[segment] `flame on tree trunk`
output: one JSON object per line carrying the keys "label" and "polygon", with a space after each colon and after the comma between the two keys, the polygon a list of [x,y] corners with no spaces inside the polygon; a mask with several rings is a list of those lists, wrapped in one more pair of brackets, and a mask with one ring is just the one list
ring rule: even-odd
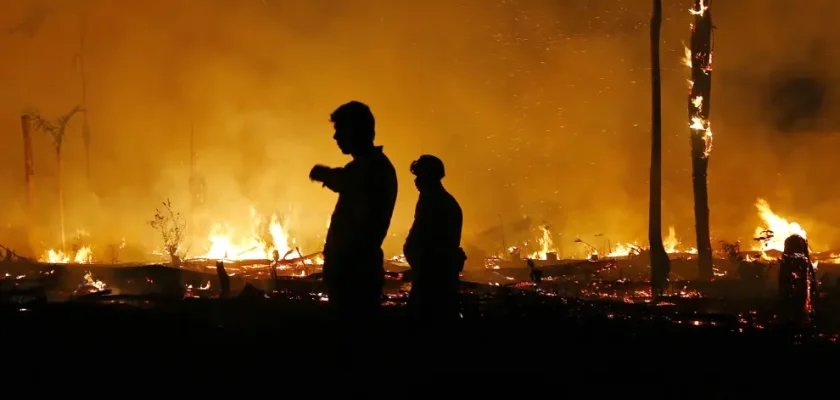
{"label": "flame on tree trunk", "polygon": [[652,293],[656,296],[661,295],[667,287],[668,277],[670,270],[670,261],[664,247],[661,230],[661,88],[660,65],[660,40],[662,5],[661,0],[653,0],[653,10],[650,28],[650,33],[652,84],[652,123],[651,127],[652,132],[651,162],[649,183],[650,187],[649,210],[649,235],[651,274],[650,278]]}
{"label": "flame on tree trunk", "polygon": [[712,38],[713,27],[710,6],[711,0],[695,0],[695,7],[690,11],[694,16],[694,22],[691,27],[690,56],[688,60],[691,66],[691,86],[688,101],[688,112],[691,135],[692,174],[693,184],[695,225],[697,242],[699,275],[701,279],[713,279],[713,265],[709,221],[707,170],[712,141],[709,119],[711,86]]}

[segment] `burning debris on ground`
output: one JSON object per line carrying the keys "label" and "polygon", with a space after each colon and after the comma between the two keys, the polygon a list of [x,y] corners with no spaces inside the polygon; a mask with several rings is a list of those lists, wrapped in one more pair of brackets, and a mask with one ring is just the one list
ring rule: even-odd
{"label": "burning debris on ground", "polygon": [[[532,282],[529,269],[490,269],[481,274],[467,270],[462,278],[463,317],[466,321],[507,317],[526,318],[530,315],[541,315],[545,318],[566,318],[565,313],[581,313],[591,316],[598,314],[604,318],[658,322],[666,321],[693,326],[713,326],[743,333],[783,324],[774,308],[775,294],[771,287],[759,292],[743,290],[748,282],[727,277],[712,283],[673,280],[669,291],[660,299],[653,301],[648,281],[644,279],[646,266],[633,266],[633,260],[610,260],[598,262],[580,261],[559,266],[540,268],[543,275],[539,283]],[[7,310],[19,307],[35,310],[39,307],[26,304],[45,297],[52,301],[134,304],[143,307],[171,307],[171,301],[221,301],[222,291],[215,267],[190,267],[187,263],[180,268],[161,266],[144,266],[50,265],[28,264],[29,271],[17,264],[15,275],[6,272],[2,279],[2,298]],[[320,310],[328,298],[318,272],[306,275],[271,276],[262,266],[226,267],[231,301],[301,303]],[[403,315],[411,276],[404,270],[389,272],[383,304],[393,316]],[[824,287],[815,302],[832,302],[835,294]],[[562,307],[567,311],[553,316],[538,310],[545,307]],[[816,320],[832,319],[817,313]],[[715,262],[723,266],[727,260],[720,259]]]}

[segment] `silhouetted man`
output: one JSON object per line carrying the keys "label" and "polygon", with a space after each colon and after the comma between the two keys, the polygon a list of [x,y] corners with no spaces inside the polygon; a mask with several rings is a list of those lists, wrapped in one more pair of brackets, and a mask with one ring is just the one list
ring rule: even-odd
{"label": "silhouetted man", "polygon": [[441,182],[445,174],[443,162],[438,158],[430,155],[424,155],[411,164],[411,172],[416,176],[415,183],[419,192],[414,221],[404,246],[404,254],[412,270],[413,280],[410,295],[410,305],[414,316],[426,319],[452,319],[458,316],[458,297],[459,275],[463,268],[466,256],[460,246],[463,219],[461,207],[452,195],[446,191]]}
{"label": "silhouetted man", "polygon": [[356,101],[352,101],[341,106],[332,113],[331,118],[335,131],[334,138],[342,153],[353,156],[353,160],[342,168],[331,168],[321,165],[313,166],[309,178],[319,182],[339,195],[331,220],[324,249],[323,279],[327,287],[329,304],[339,317],[353,319],[374,317],[380,307],[384,277],[384,255],[381,247],[390,225],[397,194],[397,179],[393,165],[383,152],[381,146],[374,146],[375,120],[369,106]]}

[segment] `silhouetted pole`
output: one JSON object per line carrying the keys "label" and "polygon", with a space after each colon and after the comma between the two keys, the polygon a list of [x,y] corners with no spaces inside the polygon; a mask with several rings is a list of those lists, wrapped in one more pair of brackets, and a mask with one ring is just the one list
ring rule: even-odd
{"label": "silhouetted pole", "polygon": [[649,183],[650,196],[649,201],[649,235],[651,274],[650,278],[652,293],[655,297],[661,296],[667,287],[670,270],[670,261],[664,247],[661,229],[661,143],[662,139],[661,128],[661,87],[660,64],[660,36],[662,16],[662,0],[653,0],[653,10],[650,29],[651,67],[652,112],[651,129],[651,161]]}
{"label": "silhouetted pole", "polygon": [[88,184],[90,184],[90,157],[91,137],[88,119],[87,86],[85,63],[86,26],[85,18],[83,13],[79,15],[79,49],[78,60],[80,72],[80,77],[82,93],[81,107],[84,111],[83,116],[83,122],[82,129],[83,141],[85,149],[85,157],[86,179]]}
{"label": "silhouetted pole", "polygon": [[503,254],[507,255],[509,254],[509,250],[506,243],[505,232],[504,222],[503,218],[501,214],[498,214],[499,220],[500,220],[501,236],[502,243],[503,249]]}
{"label": "silhouetted pole", "polygon": [[699,278],[710,281],[713,276],[713,262],[710,236],[707,174],[708,160],[712,147],[712,136],[709,119],[710,105],[712,63],[712,34],[713,28],[710,7],[711,0],[695,0],[695,7],[691,12],[694,16],[690,44],[691,86],[688,101],[688,112],[691,136],[692,175],[693,183],[695,224],[698,254]]}
{"label": "silhouetted pole", "polygon": [[24,149],[24,163],[25,181],[27,189],[27,229],[31,238],[35,223],[35,178],[34,163],[31,138],[31,117],[28,115],[21,115],[21,121]]}
{"label": "silhouetted pole", "polygon": [[191,198],[190,209],[190,223],[193,224],[194,222],[194,214],[196,207],[196,195],[197,197],[196,188],[195,165],[195,151],[194,142],[195,136],[194,121],[191,125],[190,140],[190,158],[189,181],[189,185]]}

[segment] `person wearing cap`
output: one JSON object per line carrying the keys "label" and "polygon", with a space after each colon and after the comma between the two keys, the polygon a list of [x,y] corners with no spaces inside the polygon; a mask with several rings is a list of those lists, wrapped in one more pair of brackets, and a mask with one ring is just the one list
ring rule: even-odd
{"label": "person wearing cap", "polygon": [[329,306],[338,318],[347,321],[355,321],[376,316],[381,304],[384,281],[384,257],[382,245],[390,226],[398,190],[396,173],[392,163],[384,153],[382,147],[374,145],[375,131],[375,119],[369,107],[361,102],[352,101],[339,107],[332,113],[331,118],[335,130],[334,139],[343,154],[352,156],[353,160],[343,167],[335,168],[317,165],[310,171],[310,179],[337,193],[338,199],[331,218],[324,249],[323,279],[326,286]]}
{"label": "person wearing cap", "polygon": [[412,270],[412,284],[409,301],[413,315],[422,319],[442,320],[457,318],[459,314],[459,301],[458,297],[459,275],[467,258],[460,245],[463,220],[462,209],[456,200],[444,187],[441,181],[445,175],[443,161],[432,155],[423,155],[412,163],[410,170],[415,177],[415,183],[419,193],[414,220],[404,246],[404,254]]}

